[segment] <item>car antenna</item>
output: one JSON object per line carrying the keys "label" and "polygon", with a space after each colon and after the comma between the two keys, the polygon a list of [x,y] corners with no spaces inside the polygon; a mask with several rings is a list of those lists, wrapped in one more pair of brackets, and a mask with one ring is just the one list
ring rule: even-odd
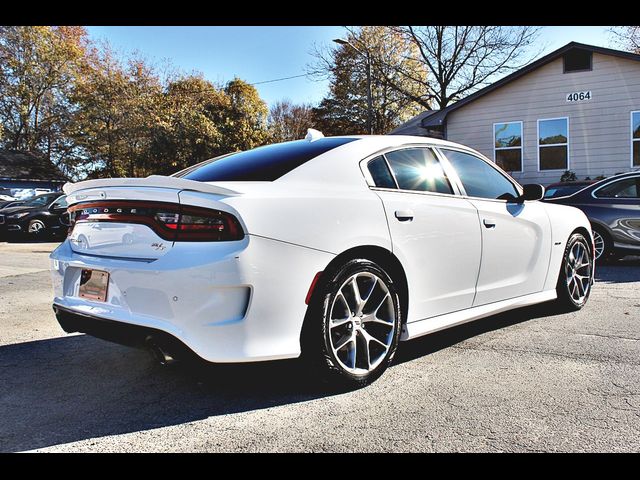
{"label": "car antenna", "polygon": [[323,133],[315,129],[309,128],[305,137],[305,140],[312,142],[316,140],[324,137]]}

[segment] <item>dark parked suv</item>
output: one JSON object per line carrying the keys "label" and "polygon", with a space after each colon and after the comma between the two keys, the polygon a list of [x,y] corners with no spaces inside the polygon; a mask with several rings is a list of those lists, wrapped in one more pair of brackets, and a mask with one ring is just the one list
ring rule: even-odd
{"label": "dark parked suv", "polygon": [[544,202],[559,203],[580,208],[587,216],[591,223],[594,235],[596,254],[596,258],[616,258],[629,254],[640,255],[640,170],[607,178],[568,196],[553,198],[545,198]]}
{"label": "dark parked suv", "polygon": [[66,235],[69,222],[66,198],[62,193],[56,192],[35,196],[18,206],[11,206],[0,209],[0,230],[4,235],[11,234],[27,234],[32,237],[43,237],[49,234]]}

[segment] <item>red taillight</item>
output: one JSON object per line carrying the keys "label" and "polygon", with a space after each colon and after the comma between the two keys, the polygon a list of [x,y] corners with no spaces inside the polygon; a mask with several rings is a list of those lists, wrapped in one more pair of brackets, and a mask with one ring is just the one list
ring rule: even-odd
{"label": "red taillight", "polygon": [[82,222],[112,222],[144,224],[151,228],[157,235],[166,240],[177,241],[226,241],[241,240],[245,235],[236,217],[227,212],[203,208],[154,202],[115,201],[113,202],[91,202],[75,205],[69,209],[71,223],[70,234],[75,224]]}

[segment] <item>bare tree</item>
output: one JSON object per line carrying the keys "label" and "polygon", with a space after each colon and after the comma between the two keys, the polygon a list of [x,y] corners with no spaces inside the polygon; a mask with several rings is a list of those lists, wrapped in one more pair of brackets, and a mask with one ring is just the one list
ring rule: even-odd
{"label": "bare tree", "polygon": [[276,142],[281,142],[300,139],[304,138],[308,128],[313,127],[313,119],[312,106],[305,104],[293,104],[290,100],[286,99],[274,104],[270,109],[268,121],[271,141]]}
{"label": "bare tree", "polygon": [[[379,73],[382,66],[393,71],[393,75],[385,75],[385,81],[391,86],[427,108],[434,104],[441,109],[494,80],[497,75],[504,74],[517,69],[533,60],[540,52],[531,48],[539,33],[539,27],[523,26],[428,26],[421,27],[401,26],[390,28],[401,35],[416,48],[406,50],[416,55],[415,60],[425,66],[428,74],[422,78],[414,76],[416,69],[409,71],[405,68],[406,62],[399,62],[393,65],[386,64],[382,61],[377,62]],[[404,89],[406,79],[421,83],[423,87],[419,95]]]}
{"label": "bare tree", "polygon": [[631,52],[640,54],[640,26],[618,26],[612,27],[609,31],[613,34],[613,40],[615,44]]}

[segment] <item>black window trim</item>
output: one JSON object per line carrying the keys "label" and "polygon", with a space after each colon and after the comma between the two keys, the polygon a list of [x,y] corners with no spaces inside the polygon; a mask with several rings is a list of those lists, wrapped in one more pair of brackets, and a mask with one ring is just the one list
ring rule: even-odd
{"label": "black window trim", "polygon": [[615,178],[601,185],[594,189],[591,193],[591,197],[595,199],[602,199],[629,200],[634,198],[632,197],[600,197],[595,194],[600,190],[611,184],[615,183],[629,179],[640,179],[640,174],[638,175],[633,174],[622,178]]}
{"label": "black window trim", "polygon": [[[368,173],[371,178],[371,182],[374,188],[380,189],[395,190],[401,190],[398,183],[394,173],[390,166],[389,162],[384,153],[376,155],[366,160],[366,168]],[[375,180],[371,175],[371,173],[369,169],[369,165],[376,159],[382,157],[391,176],[395,185],[395,188],[383,187],[379,187],[375,184]]]}
{"label": "black window trim", "polygon": [[504,172],[493,162],[478,152],[468,149],[455,146],[442,145],[435,148],[435,149],[444,161],[451,172],[461,192],[461,197],[465,199],[497,202],[506,204],[515,202],[513,200],[499,199],[492,199],[484,197],[476,197],[467,194],[466,190],[455,169],[451,164],[445,154],[442,150],[449,150],[456,151],[467,154],[479,159],[487,164],[511,183],[519,194],[522,195],[523,190],[521,185],[512,177],[508,173]]}
{"label": "black window trim", "polygon": [[[360,163],[360,167],[370,190],[411,194],[430,195],[462,198],[462,190],[459,188],[457,176],[455,181],[450,175],[452,167],[449,164],[442,161],[442,157],[439,153],[437,144],[418,143],[416,144],[406,144],[398,146],[388,147],[380,150],[375,153],[364,158]],[[444,193],[425,191],[399,189],[395,175],[388,162],[386,154],[396,151],[408,149],[421,148],[431,149],[443,168],[448,181],[454,193]],[[379,156],[383,156],[396,185],[397,188],[386,188],[376,186],[374,181],[368,169],[368,163]]]}

